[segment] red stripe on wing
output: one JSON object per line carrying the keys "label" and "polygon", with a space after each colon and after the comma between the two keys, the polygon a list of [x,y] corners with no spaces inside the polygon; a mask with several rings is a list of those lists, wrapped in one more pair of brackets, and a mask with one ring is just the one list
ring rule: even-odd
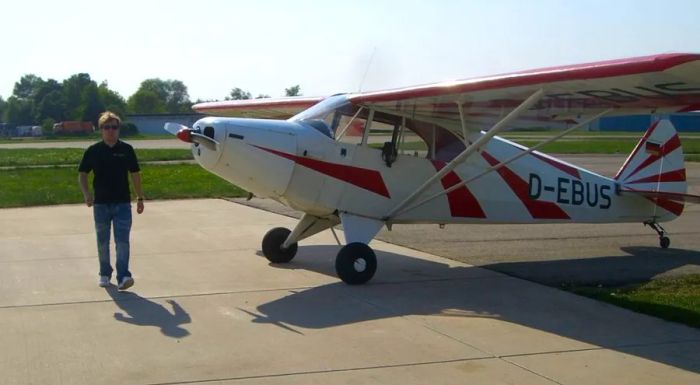
{"label": "red stripe on wing", "polygon": [[[498,169],[497,171],[514,193],[522,202],[533,218],[540,219],[570,219],[567,213],[554,203],[530,199],[528,192],[528,184],[515,173],[505,166]],[[497,159],[490,155],[485,150],[480,153],[488,163],[494,166],[500,163]]]}
{"label": "red stripe on wing", "polygon": [[[467,187],[464,185],[447,194],[448,202],[452,217],[463,217],[486,218],[485,214],[476,198]],[[441,181],[444,189],[447,189],[462,182],[461,178],[452,170],[442,178]],[[438,172],[447,164],[445,162],[437,161],[432,162]]]}
{"label": "red stripe on wing", "polygon": [[374,170],[338,164],[326,162],[314,159],[302,157],[254,145],[252,146],[276,155],[293,161],[298,164],[321,173],[383,196],[389,198],[391,197],[381,175],[378,171]]}

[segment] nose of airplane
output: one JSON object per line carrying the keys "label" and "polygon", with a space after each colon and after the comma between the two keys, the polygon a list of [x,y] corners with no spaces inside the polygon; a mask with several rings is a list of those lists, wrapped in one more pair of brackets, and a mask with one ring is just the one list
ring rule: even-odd
{"label": "nose of airplane", "polygon": [[184,142],[191,143],[197,143],[215,152],[220,145],[218,141],[213,138],[213,136],[203,135],[199,130],[175,123],[166,123],[164,129],[169,132]]}

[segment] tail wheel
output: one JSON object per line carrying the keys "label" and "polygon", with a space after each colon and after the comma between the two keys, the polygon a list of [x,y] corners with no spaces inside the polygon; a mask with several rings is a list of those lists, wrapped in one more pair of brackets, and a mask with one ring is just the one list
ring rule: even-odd
{"label": "tail wheel", "polygon": [[274,228],[268,231],[265,235],[262,242],[262,251],[265,257],[272,263],[288,263],[293,259],[298,249],[298,245],[296,242],[285,249],[282,248],[282,245],[291,232],[288,228],[277,227],[279,228]]}
{"label": "tail wheel", "polygon": [[351,243],[341,248],[338,252],[335,265],[337,274],[341,280],[348,284],[353,285],[362,284],[368,282],[374,275],[376,271],[377,265],[376,255],[370,247],[362,243]]}

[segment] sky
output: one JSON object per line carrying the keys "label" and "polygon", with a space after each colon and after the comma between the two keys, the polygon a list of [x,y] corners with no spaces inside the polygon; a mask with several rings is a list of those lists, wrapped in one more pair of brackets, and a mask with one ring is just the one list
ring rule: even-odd
{"label": "sky", "polygon": [[254,94],[284,95],[284,89],[299,83],[303,95],[316,96],[393,88],[560,65],[673,52],[700,52],[700,0],[654,0],[579,1],[529,0],[453,1],[449,0],[401,1],[363,0],[344,1],[202,0],[144,0],[132,1],[66,0],[60,1],[4,0],[0,8],[0,95],[6,100],[12,93],[14,85],[25,73],[60,81],[76,73],[87,72],[97,83],[104,81],[126,99],[135,92],[143,79],[154,78],[183,80],[192,101],[222,99],[236,86]]}

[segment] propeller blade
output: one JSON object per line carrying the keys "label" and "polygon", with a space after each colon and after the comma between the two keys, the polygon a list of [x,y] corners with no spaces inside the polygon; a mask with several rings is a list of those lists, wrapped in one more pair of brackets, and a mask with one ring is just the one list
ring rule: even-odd
{"label": "propeller blade", "polygon": [[211,150],[216,151],[219,144],[219,142],[209,137],[195,132],[191,132],[191,138],[194,143],[197,143],[202,145],[206,147]]}
{"label": "propeller blade", "polygon": [[189,129],[189,127],[176,123],[169,122],[165,123],[164,128],[165,130],[173,135],[177,135],[178,132],[183,129]]}

